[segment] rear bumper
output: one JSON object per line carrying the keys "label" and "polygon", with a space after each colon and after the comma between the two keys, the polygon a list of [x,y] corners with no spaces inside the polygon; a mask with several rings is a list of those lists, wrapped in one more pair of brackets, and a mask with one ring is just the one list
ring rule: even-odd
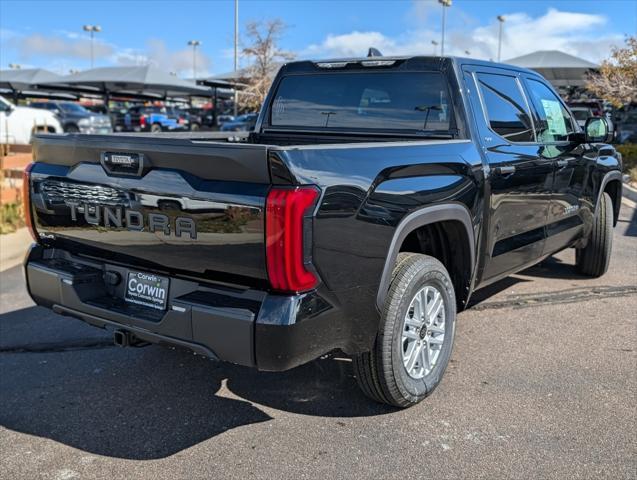
{"label": "rear bumper", "polygon": [[337,324],[343,322],[335,305],[316,292],[293,296],[270,295],[266,292],[251,289],[243,290],[205,284],[171,276],[167,310],[160,311],[123,302],[124,282],[114,286],[105,284],[104,272],[115,272],[122,278],[127,278],[128,269],[121,266],[97,262],[74,256],[67,251],[34,245],[25,258],[25,269],[28,291],[35,302],[60,314],[72,316],[97,327],[126,330],[144,341],[185,347],[211,358],[270,371],[286,370],[312,360],[336,348],[343,348],[347,345],[346,330]]}

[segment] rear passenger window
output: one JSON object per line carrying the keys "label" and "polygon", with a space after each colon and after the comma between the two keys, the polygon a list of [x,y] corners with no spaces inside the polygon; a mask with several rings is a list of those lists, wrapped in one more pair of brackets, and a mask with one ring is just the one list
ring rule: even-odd
{"label": "rear passenger window", "polygon": [[477,77],[481,93],[487,112],[488,121],[491,129],[500,136],[512,142],[535,142],[531,119],[518,83],[515,77],[495,74],[478,73]]}
{"label": "rear passenger window", "polygon": [[574,132],[574,122],[570,115],[558,97],[544,84],[536,80],[528,79],[527,84],[533,105],[540,123],[536,126],[538,141],[542,143],[550,143],[564,141],[568,140],[568,136]]}

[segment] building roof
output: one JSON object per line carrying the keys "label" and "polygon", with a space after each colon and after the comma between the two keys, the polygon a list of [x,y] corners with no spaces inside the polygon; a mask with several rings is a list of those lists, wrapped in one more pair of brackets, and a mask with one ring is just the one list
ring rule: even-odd
{"label": "building roof", "polygon": [[599,67],[599,65],[561,51],[555,50],[548,50],[544,51],[538,51],[525,55],[510,59],[504,62],[523,67],[533,69],[542,68],[572,68],[595,69]]}
{"label": "building roof", "polygon": [[586,83],[586,77],[593,70],[599,68],[599,65],[578,57],[556,50],[551,50],[547,51],[539,51],[507,60],[505,63],[527,68],[534,70],[542,75],[556,87],[584,87]]}

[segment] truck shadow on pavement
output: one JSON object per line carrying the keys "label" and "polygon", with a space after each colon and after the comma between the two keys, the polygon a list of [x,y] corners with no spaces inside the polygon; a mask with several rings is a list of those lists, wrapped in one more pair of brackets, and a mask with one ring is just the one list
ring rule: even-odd
{"label": "truck shadow on pavement", "polygon": [[518,284],[532,282],[534,278],[572,280],[587,280],[591,278],[577,272],[575,265],[571,262],[566,262],[559,258],[554,256],[550,256],[541,262],[516,274],[504,278],[492,284],[478,290],[472,295],[468,308],[472,308],[490,299],[499,293],[504,291]]}
{"label": "truck shadow on pavement", "polygon": [[[101,341],[71,342],[68,349],[62,344],[42,344],[48,340],[34,332],[31,339],[34,345],[49,345],[32,351],[14,351],[5,347],[0,353],[0,424],[7,429],[53,440],[90,453],[127,459],[142,460],[165,458],[232,429],[275,419],[279,410],[314,416],[347,417],[379,415],[396,410],[368,401],[357,389],[348,360],[328,357],[284,373],[259,373],[252,369],[214,362],[188,352],[155,346],[138,349],[123,349],[107,345],[107,335]],[[30,316],[48,317],[57,322],[77,322],[71,319],[56,316],[38,307],[29,308],[0,315],[0,329],[7,328],[7,321]]]}
{"label": "truck shadow on pavement", "polygon": [[[121,349],[112,345],[110,334],[35,306],[0,314],[0,425],[11,430],[50,439],[93,454],[136,460],[164,458],[238,427],[274,420],[281,411],[304,415],[335,418],[383,415],[396,410],[373,402],[363,396],[356,385],[349,359],[331,355],[284,373],[266,373],[247,368],[214,362],[188,352],[155,346],[138,349]],[[520,282],[530,282],[537,276],[552,278],[580,278],[573,266],[553,258],[516,276],[508,277],[476,293],[471,307]],[[237,448],[251,448],[250,444]]]}

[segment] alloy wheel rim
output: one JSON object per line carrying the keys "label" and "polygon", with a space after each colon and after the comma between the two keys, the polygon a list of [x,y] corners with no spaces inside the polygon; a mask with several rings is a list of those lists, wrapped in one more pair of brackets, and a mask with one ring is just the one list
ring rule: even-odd
{"label": "alloy wheel rim", "polygon": [[403,322],[401,349],[403,364],[408,375],[415,379],[421,379],[430,373],[436,365],[441,353],[445,335],[445,322],[446,318],[444,297],[438,289],[432,286],[425,286],[416,293],[411,301]]}

